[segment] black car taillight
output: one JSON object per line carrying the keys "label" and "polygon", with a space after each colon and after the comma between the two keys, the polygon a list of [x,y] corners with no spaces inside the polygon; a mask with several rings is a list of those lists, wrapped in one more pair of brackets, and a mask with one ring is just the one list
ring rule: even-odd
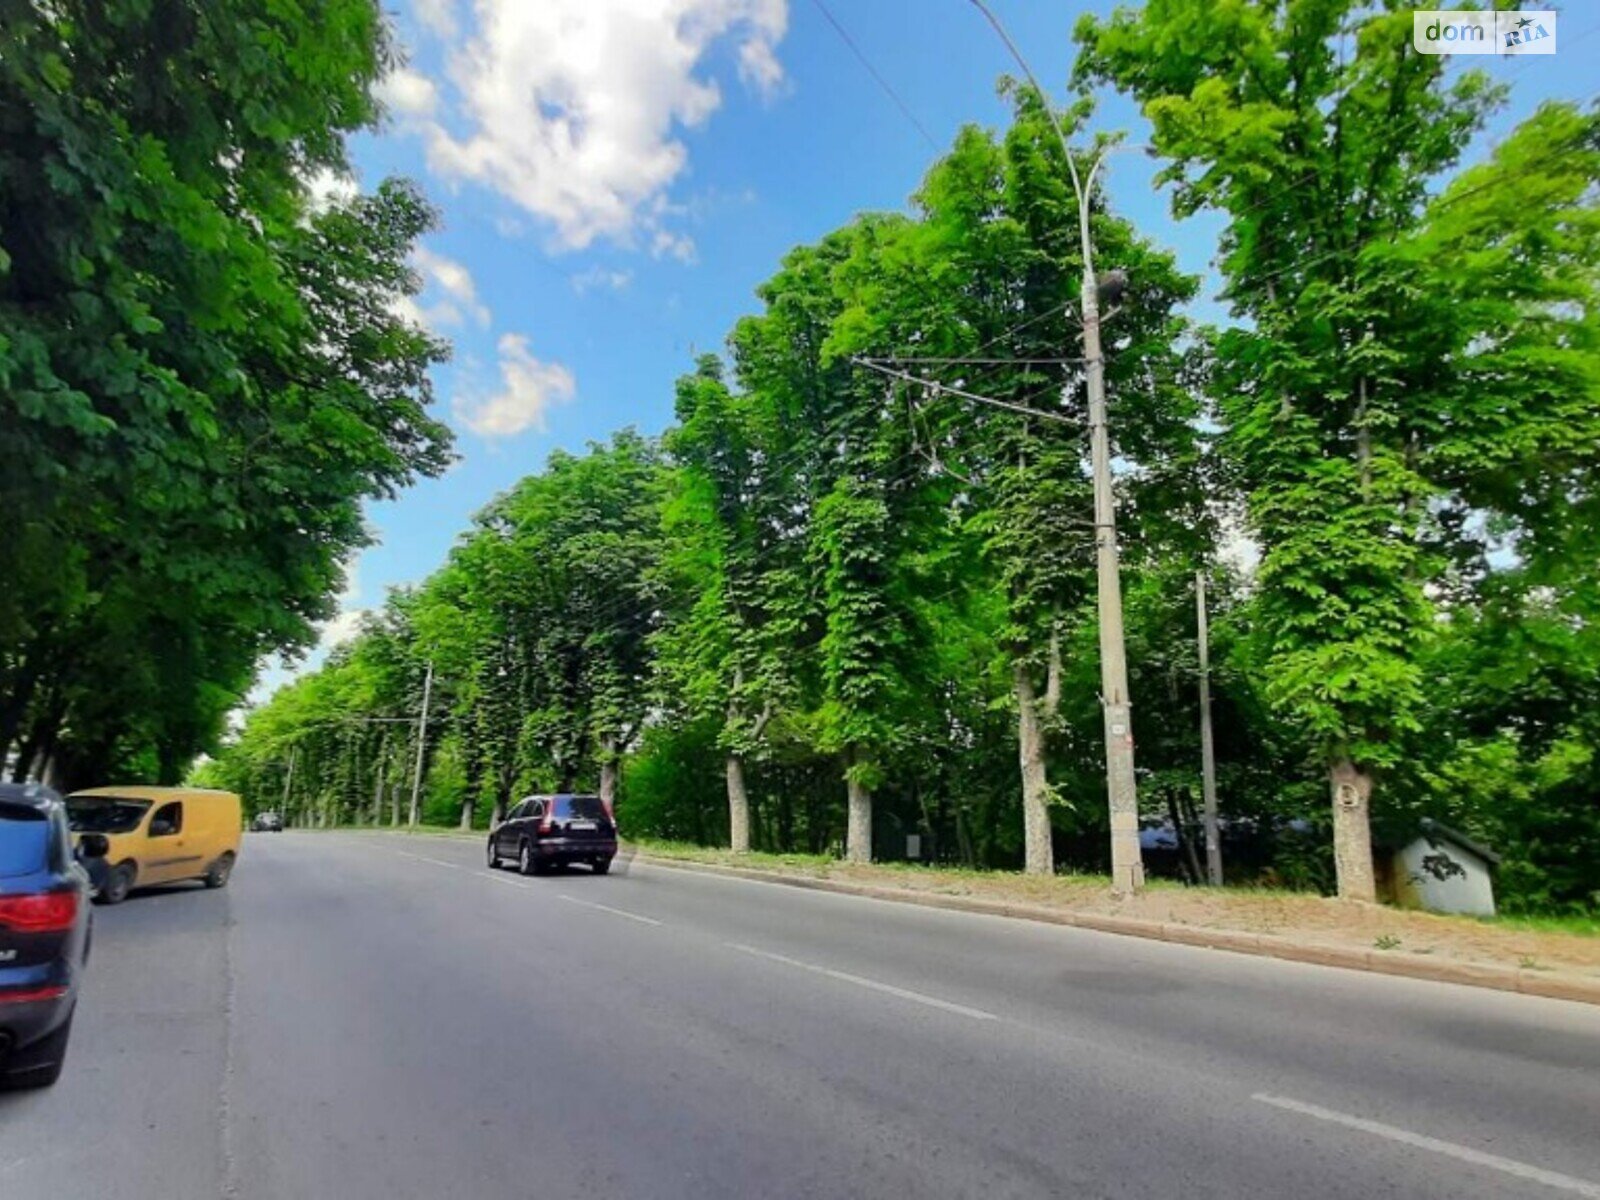
{"label": "black car taillight", "polygon": [[71,928],[77,920],[79,899],[77,891],[66,891],[7,896],[0,897],[0,926],[22,933],[62,932]]}

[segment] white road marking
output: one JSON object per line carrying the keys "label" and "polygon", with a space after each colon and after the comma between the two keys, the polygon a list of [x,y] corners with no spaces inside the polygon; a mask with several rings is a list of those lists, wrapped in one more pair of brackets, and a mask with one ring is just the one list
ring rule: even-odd
{"label": "white road marking", "polygon": [[454,869],[472,872],[473,869],[456,863],[403,851],[394,851],[397,855],[408,858]]}
{"label": "white road marking", "polygon": [[1251,1099],[1271,1106],[1375,1135],[1399,1143],[1426,1150],[1582,1196],[1600,1199],[1600,1185],[1546,1169],[1412,1132],[1401,1128],[1287,1098],[1257,1093]]}
{"label": "white road marking", "polygon": [[808,963],[745,945],[731,942],[724,945],[739,952],[807,971],[937,1009],[979,1020],[998,1020],[995,1014],[844,972]]}
{"label": "white road marking", "polygon": [[530,885],[520,879],[482,871],[482,877],[494,882],[529,890]]}
{"label": "white road marking", "polygon": [[658,920],[596,902],[581,899],[565,894],[558,894],[559,899],[574,904],[594,909],[652,926],[662,926],[662,922]]}

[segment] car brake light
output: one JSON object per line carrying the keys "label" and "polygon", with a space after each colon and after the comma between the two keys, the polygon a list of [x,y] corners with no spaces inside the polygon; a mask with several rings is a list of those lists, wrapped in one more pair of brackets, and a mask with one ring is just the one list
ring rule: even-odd
{"label": "car brake light", "polygon": [[70,929],[77,919],[79,898],[76,892],[69,891],[0,897],[0,926],[27,933],[58,932]]}
{"label": "car brake light", "polygon": [[48,986],[39,988],[17,991],[0,991],[0,1003],[21,1003],[59,999],[66,994],[67,990],[66,986]]}
{"label": "car brake light", "polygon": [[551,832],[553,825],[553,819],[551,815],[547,813],[540,820],[538,831],[542,834]]}

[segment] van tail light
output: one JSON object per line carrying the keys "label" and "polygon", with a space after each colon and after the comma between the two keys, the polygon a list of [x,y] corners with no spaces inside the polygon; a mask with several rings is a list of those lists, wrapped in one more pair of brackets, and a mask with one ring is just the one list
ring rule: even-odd
{"label": "van tail light", "polygon": [[59,932],[73,928],[78,914],[79,897],[76,891],[56,892],[6,896],[0,896],[0,926],[22,933],[36,933]]}

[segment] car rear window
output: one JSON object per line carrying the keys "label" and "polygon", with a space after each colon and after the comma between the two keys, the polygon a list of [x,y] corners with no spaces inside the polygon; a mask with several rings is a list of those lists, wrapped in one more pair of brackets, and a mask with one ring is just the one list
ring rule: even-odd
{"label": "car rear window", "polygon": [[561,796],[554,799],[554,817],[564,820],[571,819],[592,820],[605,819],[607,815],[602,801],[597,796]]}
{"label": "car rear window", "polygon": [[13,877],[35,873],[45,868],[48,861],[51,835],[51,826],[44,811],[30,807],[0,804],[0,878]]}

